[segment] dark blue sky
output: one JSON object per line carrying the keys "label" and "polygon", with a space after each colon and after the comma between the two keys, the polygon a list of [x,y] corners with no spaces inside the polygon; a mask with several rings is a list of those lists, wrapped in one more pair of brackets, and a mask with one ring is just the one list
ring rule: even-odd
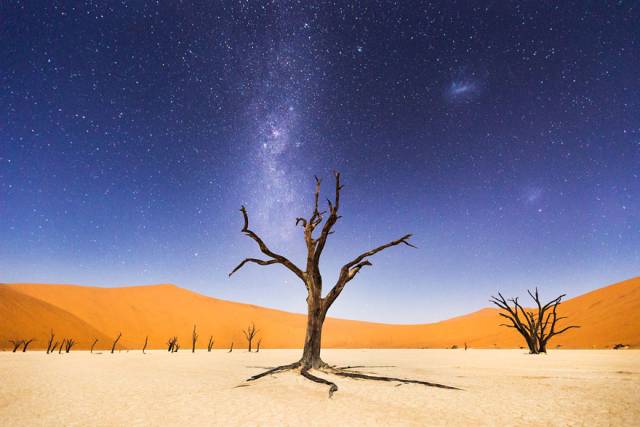
{"label": "dark blue sky", "polygon": [[331,187],[331,170],[343,172],[343,213],[322,262],[326,286],[337,277],[338,267],[363,251],[412,231],[418,250],[398,246],[376,256],[371,267],[350,283],[329,314],[342,317],[395,322],[429,322],[485,306],[489,295],[499,290],[516,295],[538,284],[546,297],[566,292],[571,296],[640,273],[640,7],[637,2],[364,2],[355,6],[344,2],[202,2],[2,2],[0,10],[0,280],[71,283],[110,286],[171,282],[212,296],[301,312],[306,309],[304,288],[290,272],[278,266],[248,266],[229,279],[226,274],[244,257],[258,254],[253,242],[241,234],[240,204],[246,204],[254,228],[276,249],[298,262],[304,258],[304,242],[294,217],[310,214],[314,174],[325,176],[325,188]]}

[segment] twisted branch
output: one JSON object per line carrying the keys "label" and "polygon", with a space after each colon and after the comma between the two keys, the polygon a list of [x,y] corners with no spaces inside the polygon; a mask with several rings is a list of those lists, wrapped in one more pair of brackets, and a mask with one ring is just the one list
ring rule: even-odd
{"label": "twisted branch", "polygon": [[278,263],[283,265],[304,281],[304,273],[293,263],[285,257],[272,251],[256,233],[249,228],[249,221],[248,214],[245,207],[243,205],[240,210],[242,212],[244,223],[241,231],[246,235],[254,240],[258,245],[262,253],[270,257],[270,260],[262,260],[254,258],[248,258],[242,261],[229,275],[230,276],[249,262],[256,263],[260,265],[269,265]]}

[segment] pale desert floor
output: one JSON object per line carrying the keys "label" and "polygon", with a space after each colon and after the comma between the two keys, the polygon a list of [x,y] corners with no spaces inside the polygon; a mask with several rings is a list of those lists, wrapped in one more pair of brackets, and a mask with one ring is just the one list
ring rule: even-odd
{"label": "pale desert floor", "polygon": [[311,382],[291,372],[266,377],[248,385],[243,380],[267,367],[296,361],[301,350],[264,350],[257,354],[238,349],[229,355],[225,350],[169,353],[163,351],[90,354],[83,351],[60,355],[41,352],[16,353],[0,352],[0,425],[11,426],[52,425],[58,426],[85,425],[109,426],[118,425],[316,425],[321,426],[378,425],[640,425],[640,350],[555,350],[544,356],[532,356],[521,350],[331,350],[323,350],[323,359],[330,364],[375,366],[361,371],[383,375],[420,379],[455,386],[463,390],[447,390],[419,385],[366,381],[323,375],[336,383],[340,390],[329,400],[327,386]]}

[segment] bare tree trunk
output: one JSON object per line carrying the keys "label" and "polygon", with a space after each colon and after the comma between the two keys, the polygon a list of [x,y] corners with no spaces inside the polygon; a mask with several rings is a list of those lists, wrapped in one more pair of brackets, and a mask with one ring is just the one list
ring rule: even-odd
{"label": "bare tree trunk", "polygon": [[18,349],[24,342],[24,340],[10,340],[9,343],[10,341],[13,345],[13,347],[12,352],[15,353]]}
{"label": "bare tree trunk", "polygon": [[322,303],[320,299],[309,296],[308,301],[308,311],[306,335],[302,357],[300,361],[303,368],[311,369],[324,367],[325,363],[320,359],[322,331],[323,323],[325,319],[326,313],[322,308]]}
{"label": "bare tree trunk", "polygon": [[119,333],[119,334],[115,340],[114,341],[112,345],[111,352],[113,354],[115,350],[115,348],[118,342],[122,335],[122,333]]}
{"label": "bare tree trunk", "polygon": [[52,350],[53,352],[52,348],[53,340],[55,336],[53,330],[51,330],[50,337],[48,341],[47,349],[46,353],[49,354]]}
{"label": "bare tree trunk", "polygon": [[94,340],[92,344],[90,349],[90,353],[93,353],[94,348],[96,344],[98,341],[97,337],[96,339],[95,337]]}
{"label": "bare tree trunk", "polygon": [[210,336],[210,337],[207,348],[209,353],[212,350],[214,343],[215,340],[214,340],[213,336]]}
{"label": "bare tree trunk", "polygon": [[22,352],[26,352],[28,347],[30,343],[34,341],[33,337],[32,339],[23,342],[23,348]]}
{"label": "bare tree trunk", "polygon": [[229,350],[228,353],[231,353],[233,350],[234,343],[232,342],[231,341],[231,345]]}
{"label": "bare tree trunk", "polygon": [[259,339],[257,343],[256,353],[258,353],[260,351],[261,339]]}
{"label": "bare tree trunk", "polygon": [[64,345],[65,347],[66,339],[63,339],[63,340],[60,345],[59,348],[58,354],[61,354],[63,350]]}
{"label": "bare tree trunk", "polygon": [[55,351],[59,343],[57,340],[52,346],[50,353],[53,354]]}
{"label": "bare tree trunk", "polygon": [[196,325],[194,324],[192,335],[192,353],[195,353],[195,349],[198,338],[199,335],[197,334],[196,329]]}
{"label": "bare tree trunk", "polygon": [[145,353],[145,351],[147,347],[148,341],[148,335],[147,337],[146,335],[145,340],[142,351],[143,353],[144,355]]}

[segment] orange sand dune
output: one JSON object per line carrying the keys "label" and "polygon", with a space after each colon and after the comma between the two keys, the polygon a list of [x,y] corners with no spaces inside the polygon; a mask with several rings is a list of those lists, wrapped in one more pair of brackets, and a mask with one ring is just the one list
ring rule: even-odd
{"label": "orange sand dune", "polygon": [[71,338],[85,346],[90,345],[96,337],[101,342],[108,342],[109,338],[81,319],[62,309],[46,302],[15,290],[7,286],[0,286],[0,346],[7,344],[7,340],[16,339],[37,339],[28,347],[33,348],[46,348],[50,332],[50,326],[55,329],[54,341],[61,341],[65,338]]}
{"label": "orange sand dune", "polygon": [[[233,340],[236,347],[247,347],[241,329],[253,321],[259,327],[263,348],[294,348],[302,346],[305,329],[305,315],[297,314],[211,298],[171,285],[140,286],[123,288],[102,288],[66,285],[13,284],[0,286],[0,346],[6,346],[6,340],[16,337],[37,337],[34,348],[45,346],[49,329],[72,336],[80,342],[79,348],[86,348],[94,335],[100,339],[98,347],[105,348],[109,346],[107,337],[114,337],[122,331],[121,348],[139,348],[148,334],[150,348],[162,348],[170,336],[178,335],[183,349],[190,347],[192,325],[197,324],[199,335],[198,348],[205,347],[210,335],[215,336],[216,348],[229,346]],[[486,308],[476,312],[436,323],[417,325],[393,325],[328,318],[325,324],[322,346],[341,348],[440,348],[454,345],[489,348],[510,348],[522,346],[522,341],[514,331],[500,326],[501,321],[495,308]],[[606,348],[618,343],[640,346],[640,276],[568,300],[560,306],[562,315],[568,316],[572,323],[582,327],[551,340],[551,347],[576,348]]]}

